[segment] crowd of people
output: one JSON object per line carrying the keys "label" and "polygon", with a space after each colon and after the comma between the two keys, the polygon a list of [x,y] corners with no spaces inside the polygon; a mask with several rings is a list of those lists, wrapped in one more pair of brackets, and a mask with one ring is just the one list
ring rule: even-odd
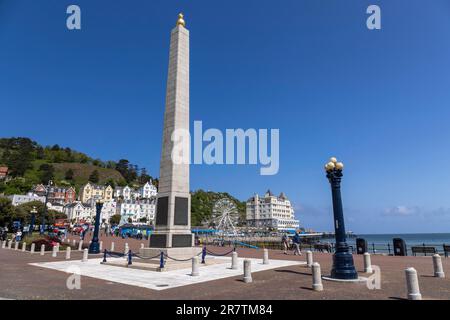
{"label": "crowd of people", "polygon": [[[12,239],[17,242],[21,241],[23,236],[23,233],[21,229],[17,229],[13,231],[12,235]],[[0,228],[0,240],[3,241],[7,240],[8,236],[8,232],[9,230],[7,226]]]}

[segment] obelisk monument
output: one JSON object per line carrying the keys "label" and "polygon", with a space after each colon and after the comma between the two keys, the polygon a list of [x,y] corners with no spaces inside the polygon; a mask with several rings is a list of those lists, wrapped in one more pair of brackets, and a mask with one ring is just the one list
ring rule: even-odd
{"label": "obelisk monument", "polygon": [[160,173],[154,233],[150,236],[149,247],[141,249],[144,256],[153,256],[163,250],[167,255],[177,258],[189,258],[198,253],[200,248],[194,248],[194,236],[191,231],[189,172],[189,162],[180,163],[172,158],[172,153],[174,149],[173,133],[177,130],[183,130],[189,133],[189,33],[182,15],[180,13],[175,27],[171,32],[169,64],[166,94],[162,148],[160,164]]}

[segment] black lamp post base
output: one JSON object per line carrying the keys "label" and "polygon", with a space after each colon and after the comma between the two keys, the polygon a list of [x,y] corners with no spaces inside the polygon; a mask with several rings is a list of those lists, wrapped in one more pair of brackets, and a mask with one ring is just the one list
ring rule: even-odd
{"label": "black lamp post base", "polygon": [[100,252],[100,246],[98,242],[91,242],[90,246],[89,247],[88,253],[91,254],[99,254]]}
{"label": "black lamp post base", "polygon": [[355,268],[352,254],[345,252],[338,252],[333,255],[333,266],[331,272],[331,278],[346,280],[358,279],[358,274]]}

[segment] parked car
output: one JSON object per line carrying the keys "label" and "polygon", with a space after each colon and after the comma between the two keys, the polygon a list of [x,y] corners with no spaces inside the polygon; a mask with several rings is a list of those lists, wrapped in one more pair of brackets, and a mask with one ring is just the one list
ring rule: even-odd
{"label": "parked car", "polygon": [[81,226],[77,225],[79,226],[74,226],[72,230],[73,233],[75,234],[79,234],[84,230],[83,226]]}

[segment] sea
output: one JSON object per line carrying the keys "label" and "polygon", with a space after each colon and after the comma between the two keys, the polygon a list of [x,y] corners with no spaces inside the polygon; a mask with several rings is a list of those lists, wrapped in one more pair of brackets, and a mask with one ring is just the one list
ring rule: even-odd
{"label": "sea", "polygon": [[[371,253],[387,253],[385,254],[393,253],[393,239],[398,238],[403,239],[405,242],[409,252],[412,246],[434,246],[438,252],[443,252],[443,244],[450,245],[450,233],[414,233],[410,234],[357,234],[356,236],[347,238],[347,243],[354,248],[356,248],[356,238],[361,238],[366,240],[368,245],[368,251]],[[334,242],[334,238],[327,239],[323,239],[322,241],[327,241]]]}

